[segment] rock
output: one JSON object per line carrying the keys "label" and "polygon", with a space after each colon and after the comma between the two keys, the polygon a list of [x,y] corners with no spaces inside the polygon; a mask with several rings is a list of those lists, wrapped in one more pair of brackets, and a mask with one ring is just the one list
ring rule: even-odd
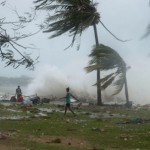
{"label": "rock", "polygon": [[49,103],[50,101],[50,99],[46,98],[42,98],[41,101],[41,103]]}
{"label": "rock", "polygon": [[34,103],[32,104],[36,104],[35,105],[40,103],[40,97],[36,96],[29,99]]}
{"label": "rock", "polygon": [[59,138],[57,138],[51,141],[53,143],[61,143],[61,139]]}
{"label": "rock", "polygon": [[17,102],[17,100],[15,96],[12,96],[10,100],[12,102]]}
{"label": "rock", "polygon": [[100,131],[100,129],[98,128],[93,127],[91,130],[94,131]]}
{"label": "rock", "polygon": [[7,136],[5,134],[1,133],[0,134],[0,140],[8,139],[7,138]]}

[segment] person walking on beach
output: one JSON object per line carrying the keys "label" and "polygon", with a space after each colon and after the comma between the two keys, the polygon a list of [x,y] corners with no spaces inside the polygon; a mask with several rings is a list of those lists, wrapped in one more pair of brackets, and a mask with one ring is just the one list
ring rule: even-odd
{"label": "person walking on beach", "polygon": [[22,96],[22,92],[20,87],[19,85],[17,89],[16,89],[17,101],[19,101],[19,97]]}
{"label": "person walking on beach", "polygon": [[71,97],[72,97],[78,101],[79,101],[77,98],[72,95],[69,91],[70,89],[68,88],[70,87],[66,88],[66,93],[67,91],[66,96],[65,98],[64,96],[66,104],[65,105],[65,111],[64,115],[66,115],[68,109],[72,112],[74,116],[76,116],[74,112],[71,108],[70,105],[71,101]]}

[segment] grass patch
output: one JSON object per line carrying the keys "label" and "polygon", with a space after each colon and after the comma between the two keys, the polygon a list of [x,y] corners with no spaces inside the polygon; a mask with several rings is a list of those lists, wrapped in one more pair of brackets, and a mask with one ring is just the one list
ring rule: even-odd
{"label": "grass patch", "polygon": [[[43,116],[35,117],[40,112],[36,110],[42,107],[43,108],[51,109],[58,108],[47,104],[49,105],[35,106],[33,109],[37,111],[32,111],[29,109],[23,111],[19,105],[11,106],[11,110],[20,110],[13,113],[9,111],[10,107],[4,107],[0,105],[0,112],[1,116],[5,115],[9,116],[18,115],[25,116],[29,117],[16,120],[6,119],[0,120],[0,147],[4,147],[4,149],[9,150],[48,150],[52,149],[63,150],[93,150],[110,149],[114,150],[119,149],[123,150],[134,149],[150,149],[149,141],[150,135],[150,127],[149,108],[136,108],[132,109],[120,108],[96,107],[90,107],[81,107],[78,112],[76,109],[77,116],[75,118],[70,112],[64,118],[63,113],[59,112],[47,113],[45,112],[47,116]],[[90,118],[90,114],[94,113],[103,114],[98,118]],[[136,117],[141,118],[143,122],[139,123],[134,121]],[[116,118],[114,114],[119,114]],[[111,117],[105,117],[104,113],[106,115]],[[145,123],[143,120],[146,120]],[[5,138],[1,137],[5,136]]]}

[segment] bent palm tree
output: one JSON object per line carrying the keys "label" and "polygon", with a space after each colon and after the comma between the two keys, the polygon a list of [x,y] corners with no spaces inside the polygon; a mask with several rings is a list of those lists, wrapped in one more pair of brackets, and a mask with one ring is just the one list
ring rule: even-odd
{"label": "bent palm tree", "polygon": [[[95,46],[92,51],[89,57],[91,57],[91,59],[89,62],[89,66],[85,68],[87,72],[91,72],[95,70],[99,69],[103,71],[112,70],[113,68],[114,72],[107,75],[101,79],[101,85],[102,89],[105,89],[113,83],[116,87],[116,91],[112,94],[114,95],[118,94],[123,88],[125,85],[125,91],[126,101],[127,107],[129,104],[129,100],[127,84],[126,73],[127,69],[128,69],[125,62],[124,61],[121,57],[116,51],[109,47],[101,44],[99,46]],[[98,64],[97,62],[99,61],[100,63]],[[97,82],[96,84],[98,84]]]}
{"label": "bent palm tree", "polygon": [[[82,32],[87,28],[90,26],[93,26],[94,28],[95,38],[97,46],[99,43],[97,34],[96,23],[97,25],[100,21],[100,14],[97,12],[96,7],[97,3],[93,3],[89,0],[37,0],[34,2],[40,4],[36,6],[36,9],[45,9],[50,11],[54,10],[55,12],[53,16],[49,16],[46,21],[47,21],[47,23],[46,30],[43,32],[54,32],[52,36],[49,38],[53,38],[61,35],[67,32],[69,32],[71,36],[73,36],[71,44],[68,46],[73,46],[77,36],[81,36]],[[103,104],[101,102],[101,87],[99,83],[97,86],[97,104],[99,105]],[[98,68],[97,73],[97,80],[100,81],[100,71]],[[78,50],[80,47],[80,43],[78,46]]]}
{"label": "bent palm tree", "polygon": [[[51,32],[53,33],[50,38],[53,38],[61,35],[67,32],[69,32],[71,36],[73,36],[71,44],[66,48],[68,48],[73,45],[78,35],[80,37],[83,31],[89,27],[89,26],[93,26],[94,30],[96,45],[99,45],[96,24],[101,23],[104,28],[118,40],[120,40],[109,31],[100,20],[100,15],[97,11],[96,7],[98,3],[93,3],[93,1],[91,0],[36,0],[35,3],[37,4],[36,9],[43,9],[48,11],[53,12],[53,15],[48,17],[46,21],[46,25],[44,33],[45,32]],[[101,95],[101,89],[100,82],[98,82],[97,89],[97,104],[100,105],[102,104]],[[98,68],[97,73],[97,81],[100,81],[100,71]],[[77,49],[81,48],[80,47],[80,44],[79,44]]]}

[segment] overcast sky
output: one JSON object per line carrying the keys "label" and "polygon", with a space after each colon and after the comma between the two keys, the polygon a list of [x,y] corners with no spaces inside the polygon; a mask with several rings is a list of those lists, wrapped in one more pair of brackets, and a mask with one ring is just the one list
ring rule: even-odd
{"label": "overcast sky", "polygon": [[[149,103],[150,95],[150,77],[150,68],[149,70],[150,62],[150,56],[149,58],[150,50],[150,37],[146,38],[148,39],[140,40],[140,39],[145,32],[147,26],[150,22],[150,13],[149,0],[93,0],[99,3],[98,8],[97,8],[101,16],[101,21],[105,24],[108,29],[118,37],[123,40],[131,40],[128,42],[122,43],[113,38],[100,24],[97,26],[98,30],[99,42],[106,45],[111,47],[117,51],[121,55],[125,61],[131,68],[127,74],[129,89],[129,95],[132,102],[139,103]],[[58,89],[62,85],[66,86],[71,84],[73,88],[78,90],[85,89],[90,93],[96,93],[96,88],[91,86],[96,82],[96,73],[87,74],[83,68],[86,67],[89,60],[88,56],[92,47],[95,43],[93,28],[89,27],[82,35],[81,40],[81,46],[79,51],[76,50],[76,42],[73,48],[63,51],[70,43],[72,39],[66,34],[57,38],[53,39],[47,39],[51,34],[44,33],[40,33],[34,36],[19,42],[24,45],[27,45],[31,43],[35,45],[39,50],[32,50],[33,55],[36,56],[40,55],[39,62],[36,66],[35,71],[29,71],[24,69],[24,67],[21,67],[16,70],[10,67],[4,68],[5,64],[1,62],[1,76],[17,76],[26,75],[34,77],[35,81],[29,86],[29,90],[35,92],[38,86],[38,90],[45,85],[54,92],[54,87]],[[8,18],[13,15],[15,16],[10,9],[16,8],[19,13],[30,11],[33,5],[31,0],[7,0],[6,7],[7,5],[7,10],[1,10],[0,16],[8,14]],[[41,24],[44,20],[45,14],[38,12],[37,22]],[[37,29],[34,23],[29,25],[25,32],[29,32],[36,31]],[[51,83],[53,82],[53,86],[46,85],[50,82]],[[109,91],[103,94],[109,95]],[[55,83],[56,79],[59,84]],[[44,82],[48,80],[49,77],[49,82]],[[40,84],[37,82],[40,80]]]}

